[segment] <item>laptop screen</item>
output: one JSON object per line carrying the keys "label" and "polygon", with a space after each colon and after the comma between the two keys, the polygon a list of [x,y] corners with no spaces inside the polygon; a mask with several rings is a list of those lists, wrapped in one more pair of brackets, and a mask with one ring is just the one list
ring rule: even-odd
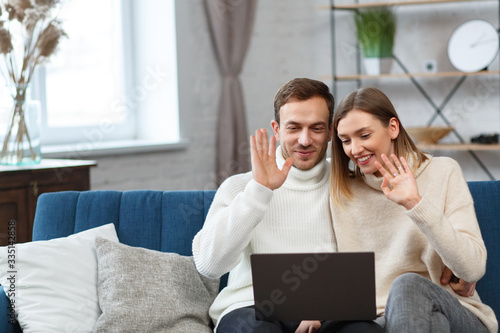
{"label": "laptop screen", "polygon": [[376,318],[374,252],[356,252],[354,253],[320,253],[280,254],[251,254],[251,261],[256,315],[258,319],[273,321],[330,320],[372,320]]}

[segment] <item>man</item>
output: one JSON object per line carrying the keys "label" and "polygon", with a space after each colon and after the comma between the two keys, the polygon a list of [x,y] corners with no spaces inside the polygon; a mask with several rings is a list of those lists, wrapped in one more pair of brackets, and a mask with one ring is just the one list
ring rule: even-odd
{"label": "man", "polygon": [[[336,248],[329,206],[329,164],[326,160],[326,151],[332,136],[332,123],[334,99],[326,85],[319,81],[301,78],[290,81],[279,89],[274,100],[275,119],[271,123],[274,136],[269,140],[265,129],[258,130],[251,138],[251,154],[252,172],[233,176],[227,179],[219,188],[207,216],[204,227],[193,239],[193,253],[197,269],[205,276],[216,278],[230,272],[228,286],[220,292],[209,311],[218,333],[261,332],[382,332],[381,328],[373,323],[321,323],[317,321],[306,321],[299,323],[267,322],[256,319],[254,304],[250,260],[250,253],[317,252],[334,252]],[[276,141],[281,143],[276,149]]]}
{"label": "man", "polygon": [[[217,326],[217,332],[294,332],[301,323],[269,323],[255,319],[250,260],[250,253],[335,251],[335,243],[329,209],[329,166],[326,160],[326,151],[332,135],[331,119],[333,115],[334,99],[325,83],[307,79],[294,79],[280,88],[275,97],[275,118],[271,123],[274,135],[269,142],[265,128],[260,130],[251,138],[252,172],[231,177],[222,184],[215,197],[203,228],[196,236],[193,242],[193,253],[198,270],[203,274],[212,277],[219,277],[230,271],[228,285],[219,295],[210,309],[210,314]],[[315,333],[319,322],[305,322],[302,327],[315,326]],[[276,149],[276,141],[280,141],[280,146]]]}

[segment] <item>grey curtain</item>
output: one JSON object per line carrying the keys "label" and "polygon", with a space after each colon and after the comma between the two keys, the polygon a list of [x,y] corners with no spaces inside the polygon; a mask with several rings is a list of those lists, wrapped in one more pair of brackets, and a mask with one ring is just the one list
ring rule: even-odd
{"label": "grey curtain", "polygon": [[204,0],[211,38],[222,78],[222,86],[217,133],[217,151],[216,164],[217,180],[219,184],[228,177],[234,174],[250,171],[248,136],[246,126],[246,119],[243,94],[239,76],[249,44],[255,13],[257,0]]}

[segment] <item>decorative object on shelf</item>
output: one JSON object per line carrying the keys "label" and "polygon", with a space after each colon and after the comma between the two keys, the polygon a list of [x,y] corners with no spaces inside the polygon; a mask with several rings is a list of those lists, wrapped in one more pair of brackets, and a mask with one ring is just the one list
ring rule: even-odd
{"label": "decorative object on shelf", "polygon": [[406,128],[406,130],[411,137],[418,143],[423,144],[437,144],[439,140],[440,140],[450,133],[455,128],[451,127],[429,126],[424,127],[414,127]]}
{"label": "decorative object on shelf", "polygon": [[449,39],[448,48],[448,57],[453,66],[458,70],[464,72],[475,72],[487,69],[497,55],[499,48],[499,33],[493,25],[485,20],[475,19],[463,23],[456,28]]}
{"label": "decorative object on shelf", "polygon": [[50,56],[54,54],[61,37],[66,35],[61,27],[61,23],[56,17],[55,10],[61,5],[61,0],[10,0],[0,2],[0,52],[5,61],[0,65],[0,69],[12,96],[12,109],[8,121],[1,124],[7,126],[3,140],[0,144],[0,164],[17,165],[39,163],[41,159],[40,122],[40,108],[38,102],[30,101],[27,93],[35,68],[47,61]]}
{"label": "decorative object on shelf", "polygon": [[499,134],[497,133],[493,133],[495,134],[480,134],[476,136],[471,138],[471,143],[486,144],[498,144],[499,142]]}
{"label": "decorative object on shelf", "polygon": [[356,33],[358,42],[362,49],[366,73],[369,75],[378,75],[381,73],[388,73],[392,64],[393,50],[396,27],[396,18],[393,12],[388,7],[382,7],[378,8],[356,11],[355,17]]}

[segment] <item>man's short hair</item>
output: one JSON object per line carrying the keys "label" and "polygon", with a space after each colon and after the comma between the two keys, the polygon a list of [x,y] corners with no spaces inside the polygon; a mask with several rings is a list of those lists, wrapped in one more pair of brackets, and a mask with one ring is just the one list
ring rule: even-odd
{"label": "man's short hair", "polygon": [[329,111],[329,120],[328,125],[330,126],[332,122],[334,107],[334,98],[327,85],[320,81],[304,78],[295,78],[282,86],[275,95],[274,102],[275,121],[279,124],[280,122],[280,112],[281,107],[293,99],[301,101],[307,100],[316,97],[320,97],[324,99],[327,104]]}

